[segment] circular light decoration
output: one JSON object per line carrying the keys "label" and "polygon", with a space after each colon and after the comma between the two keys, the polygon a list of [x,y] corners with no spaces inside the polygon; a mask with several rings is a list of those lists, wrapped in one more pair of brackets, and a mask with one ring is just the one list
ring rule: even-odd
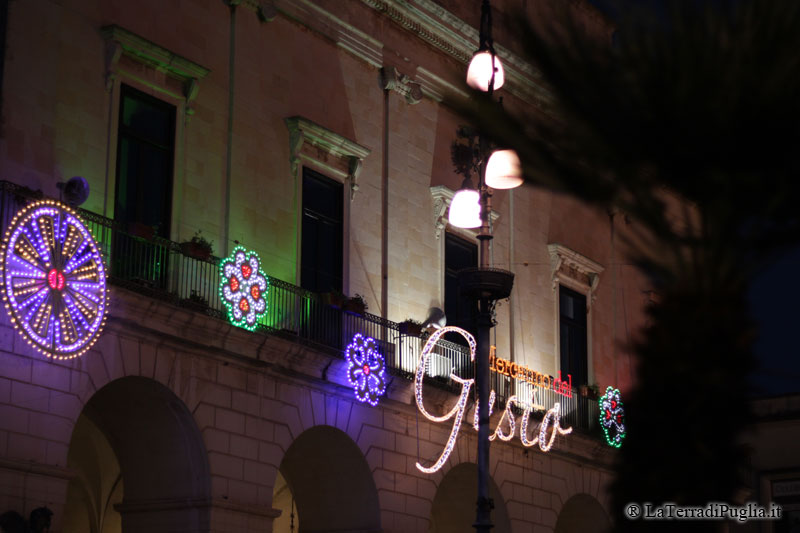
{"label": "circular light decoration", "polygon": [[21,209],[10,223],[2,246],[2,290],[6,308],[13,324],[30,345],[53,359],[70,359],[84,354],[99,337],[105,322],[108,305],[105,267],[97,244],[90,232],[73,210],[57,201],[45,200],[36,202]]}
{"label": "circular light decoration", "polygon": [[599,400],[600,410],[599,419],[604,432],[607,443],[611,446],[619,448],[626,434],[624,409],[622,404],[619,390],[609,386],[604,394]]}
{"label": "circular light decoration", "polygon": [[375,340],[369,337],[364,337],[359,333],[354,336],[352,341],[346,350],[345,355],[348,365],[347,376],[354,389],[356,398],[373,406],[377,405],[380,398],[386,391],[385,368],[385,361],[383,356],[378,352]]}
{"label": "circular light decoration", "polygon": [[230,256],[224,259],[220,264],[221,281],[220,286],[220,295],[228,310],[229,320],[235,325],[251,331],[255,329],[258,319],[266,313],[269,284],[266,276],[260,267],[260,260],[256,252],[248,251],[243,247],[237,246],[232,252]]}

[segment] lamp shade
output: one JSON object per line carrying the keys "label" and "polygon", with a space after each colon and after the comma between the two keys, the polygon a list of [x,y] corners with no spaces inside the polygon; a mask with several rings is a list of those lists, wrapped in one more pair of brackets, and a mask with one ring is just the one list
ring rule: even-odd
{"label": "lamp shade", "polygon": [[[467,83],[470,87],[484,92],[488,91],[492,73],[492,54],[488,51],[478,51],[473,57],[469,65],[467,75]],[[500,89],[504,83],[504,71],[500,60],[496,55],[494,58],[494,65],[496,70],[493,89]]]}
{"label": "lamp shade", "polygon": [[480,213],[480,196],[478,191],[474,189],[462,188],[456,192],[452,200],[449,211],[449,222],[454,226],[462,228],[473,228],[481,226]]}
{"label": "lamp shade", "polygon": [[514,150],[496,150],[491,155],[486,165],[485,183],[490,187],[497,189],[510,189],[520,186],[523,182],[520,159]]}

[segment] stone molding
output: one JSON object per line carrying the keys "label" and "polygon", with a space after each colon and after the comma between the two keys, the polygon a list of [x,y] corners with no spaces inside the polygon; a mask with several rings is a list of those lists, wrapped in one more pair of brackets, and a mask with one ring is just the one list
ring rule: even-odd
{"label": "stone molding", "polygon": [[[302,146],[307,144],[322,150],[335,157],[346,161],[347,172],[344,176],[350,187],[350,195],[351,201],[359,187],[357,180],[364,160],[371,152],[371,150],[303,117],[295,116],[284,119],[289,132],[290,156],[291,173],[296,177],[298,172]],[[329,168],[335,173],[340,173],[339,169]]]}
{"label": "stone molding", "polygon": [[551,262],[551,273],[554,291],[560,282],[567,281],[568,285],[576,286],[589,294],[589,306],[594,300],[594,294],[599,282],[599,275],[605,270],[602,265],[567,247],[557,243],[547,244]]}
{"label": "stone molding", "polygon": [[379,41],[337,17],[328,11],[308,0],[244,0],[242,4],[254,10],[266,21],[272,20],[262,15],[264,13],[280,12],[285,16],[333,40],[336,44],[356,57],[378,68],[383,67],[383,44]]}
{"label": "stone molding", "polygon": [[424,93],[419,83],[414,82],[409,76],[401,73],[394,67],[382,67],[380,70],[380,85],[383,90],[391,90],[404,97],[408,104],[416,104],[421,101]]}
{"label": "stone molding", "polygon": [[186,102],[186,112],[189,116],[194,113],[191,104],[196,99],[199,89],[199,82],[209,74],[210,70],[117,25],[109,25],[101,28],[101,35],[106,39],[106,76],[107,90],[111,89],[113,82],[118,76],[118,61],[123,54],[140,63],[165,73],[183,83],[183,96]]}
{"label": "stone molding", "polygon": [[[466,67],[479,45],[479,31],[474,28],[432,0],[360,0],[366,5],[421,40],[440,50]],[[241,4],[253,10],[265,21],[272,19],[261,14],[276,12],[323,35],[356,57],[377,68],[384,67],[383,50],[385,45],[379,40],[338,17],[310,0],[243,0]],[[536,102],[543,110],[551,109],[554,97],[541,85],[539,73],[525,60],[496,42],[495,46],[498,56],[502,59],[506,75],[506,87],[510,93],[528,102]],[[463,87],[456,87],[419,65],[417,72],[428,81],[417,80],[422,87],[424,95],[438,101],[447,93],[466,96]]]}
{"label": "stone molding", "polygon": [[[466,66],[479,46],[479,31],[431,0],[362,0],[363,3],[386,16],[399,26],[439,49]],[[538,82],[538,75],[530,64],[504,47],[495,43],[495,48],[504,65],[509,93],[528,101],[535,101],[544,107],[552,106],[553,98]]]}
{"label": "stone molding", "polygon": [[58,466],[23,460],[5,457],[0,458],[0,469],[9,470],[50,477],[69,480],[75,477],[76,473],[71,469]]}

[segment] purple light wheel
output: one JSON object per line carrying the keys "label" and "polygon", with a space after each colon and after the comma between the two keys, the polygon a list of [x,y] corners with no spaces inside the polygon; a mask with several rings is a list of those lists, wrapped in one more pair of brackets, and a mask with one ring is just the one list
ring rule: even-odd
{"label": "purple light wheel", "polygon": [[57,359],[69,359],[80,356],[92,346],[99,336],[104,326],[108,304],[105,266],[97,244],[90,232],[72,209],[55,201],[45,200],[26,206],[17,213],[7,229],[2,248],[2,290],[6,308],[15,327],[30,345],[50,357]]}

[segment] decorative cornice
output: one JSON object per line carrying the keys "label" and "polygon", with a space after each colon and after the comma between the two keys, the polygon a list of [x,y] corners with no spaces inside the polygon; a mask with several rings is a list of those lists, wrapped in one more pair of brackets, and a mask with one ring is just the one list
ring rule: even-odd
{"label": "decorative cornice", "polygon": [[164,71],[183,81],[204,79],[210,72],[210,70],[198,64],[129,31],[116,25],[110,25],[102,28],[101,33],[107,40],[119,43],[122,47],[124,53],[138,60],[159,70]]}
{"label": "decorative cornice", "polygon": [[464,98],[468,98],[468,93],[462,89],[451,84],[437,75],[421,66],[417,67],[417,81],[421,87],[423,95],[436,101],[441,102],[446,94],[452,94]]}
{"label": "decorative cornice", "polygon": [[186,112],[189,116],[194,113],[190,105],[195,99],[199,90],[199,81],[209,74],[210,70],[146,39],[117,25],[109,25],[101,28],[101,35],[106,39],[106,60],[107,90],[110,90],[113,81],[117,76],[117,67],[119,59],[123,54],[138,62],[151,67],[158,71],[164,72],[183,83],[183,96],[186,101]]}
{"label": "decorative cornice", "polygon": [[[375,67],[383,67],[383,44],[369,35],[308,0],[270,0],[270,9],[276,9],[286,17],[322,34],[331,39],[339,46],[359,58]],[[263,12],[262,2],[257,0],[245,0],[244,4],[259,13]]]}
{"label": "decorative cornice", "polygon": [[[474,52],[478,48],[479,36],[478,31],[465,22],[431,0],[361,0],[365,4],[386,16],[401,27],[446,53],[466,66],[469,62]],[[504,47],[495,43],[495,48],[504,65],[509,92],[523,99],[537,101],[544,107],[552,105],[553,99],[549,92],[545,90],[539,82],[540,77],[530,64]]]}
{"label": "decorative cornice", "polygon": [[594,293],[599,282],[599,275],[604,271],[604,267],[598,263],[577,252],[557,243],[548,244],[551,261],[551,272],[554,290],[560,281],[568,280],[572,284],[576,284],[591,294],[589,304],[594,300]]}
{"label": "decorative cornice", "polygon": [[284,119],[290,135],[290,162],[293,175],[297,176],[299,167],[300,153],[302,147],[305,143],[323,150],[333,156],[347,161],[348,172],[347,177],[351,190],[351,200],[359,187],[357,181],[364,159],[370,154],[371,150],[348,139],[303,117],[295,116]]}

